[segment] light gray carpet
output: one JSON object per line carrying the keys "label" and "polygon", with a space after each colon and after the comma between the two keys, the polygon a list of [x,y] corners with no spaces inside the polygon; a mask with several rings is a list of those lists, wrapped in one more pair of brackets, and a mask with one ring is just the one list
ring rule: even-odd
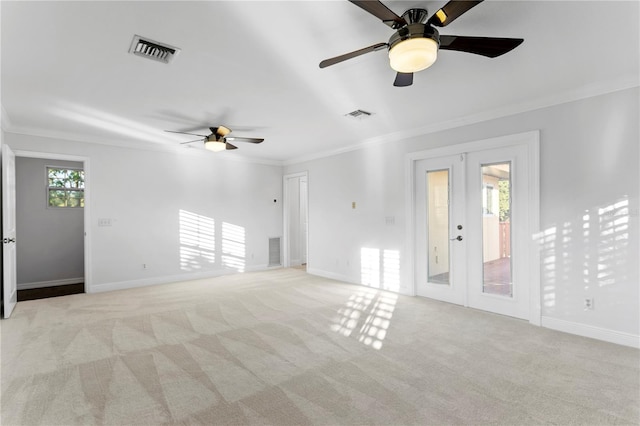
{"label": "light gray carpet", "polygon": [[211,279],[91,295],[76,295],[19,303],[11,319],[1,321],[1,424],[6,425],[137,424],[337,425],[466,424],[639,424],[639,350],[537,328],[521,321],[425,299],[406,297],[314,277],[294,268],[264,272],[240,274]]}

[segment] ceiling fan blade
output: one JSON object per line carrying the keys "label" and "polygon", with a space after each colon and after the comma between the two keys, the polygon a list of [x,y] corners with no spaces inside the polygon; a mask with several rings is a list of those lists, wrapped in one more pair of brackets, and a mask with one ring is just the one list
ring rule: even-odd
{"label": "ceiling fan blade", "polygon": [[404,87],[412,85],[413,81],[413,73],[404,73],[398,72],[396,76],[395,80],[393,84],[396,87]]}
{"label": "ceiling fan blade", "polygon": [[388,43],[377,43],[377,44],[364,48],[345,54],[332,58],[321,61],[319,65],[320,68],[324,68],[338,63],[361,55],[371,52],[379,50],[388,46]]}
{"label": "ceiling fan blade", "polygon": [[193,141],[182,142],[179,144],[188,144],[196,142],[202,142],[203,140],[201,137],[200,139],[192,140]]}
{"label": "ceiling fan blade", "polygon": [[383,23],[394,29],[396,29],[407,24],[407,22],[401,17],[396,14],[378,0],[348,0],[352,3],[358,6],[369,13],[382,20]]}
{"label": "ceiling fan blade", "polygon": [[454,36],[440,35],[440,49],[445,50],[452,50],[466,52],[480,55],[492,58],[505,54],[521,44],[525,40],[518,38],[506,38],[484,37]]}
{"label": "ceiling fan blade", "polygon": [[232,150],[237,149],[237,147],[227,142],[225,146],[225,149],[228,150]]}
{"label": "ceiling fan blade", "polygon": [[193,133],[183,132],[177,131],[165,130],[165,132],[175,133],[180,134],[184,134],[196,136],[206,137],[206,135],[195,134]]}
{"label": "ceiling fan blade", "polygon": [[265,140],[262,138],[256,138],[236,137],[228,137],[224,140],[227,141],[245,142],[257,144],[262,142]]}
{"label": "ceiling fan blade", "polygon": [[449,24],[475,6],[484,0],[451,0],[443,7],[436,12],[426,23],[439,27],[443,27]]}

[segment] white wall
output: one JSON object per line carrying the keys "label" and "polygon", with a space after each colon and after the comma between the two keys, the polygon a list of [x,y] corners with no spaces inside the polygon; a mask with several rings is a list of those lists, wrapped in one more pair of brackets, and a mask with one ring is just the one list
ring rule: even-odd
{"label": "white wall", "polygon": [[[596,337],[620,335],[622,339],[637,339],[639,332],[639,168],[639,88],[634,88],[403,140],[368,146],[363,149],[285,167],[285,174],[307,170],[309,174],[309,272],[363,284],[370,273],[360,260],[364,249],[400,253],[400,291],[408,292],[406,276],[412,273],[404,267],[405,231],[405,154],[430,148],[485,139],[539,129],[541,141],[541,238],[541,279],[543,325]],[[586,311],[583,304],[586,297],[595,299],[595,309]],[[357,202],[357,209],[351,209],[352,200]]]}
{"label": "white wall", "polygon": [[55,285],[59,283],[69,284],[84,281],[84,221],[82,208],[47,208],[46,167],[51,166],[82,168],[82,163],[32,158],[16,157],[16,232],[19,237],[16,242],[17,260],[17,279],[18,289]]}
{"label": "white wall", "polygon": [[[86,227],[88,234],[89,274],[90,292],[175,281],[238,271],[266,268],[268,263],[268,237],[282,234],[282,218],[281,203],[273,203],[273,199],[282,200],[282,167],[235,160],[230,153],[215,154],[204,150],[179,149],[168,151],[133,149],[7,133],[5,141],[15,150],[37,151],[88,157],[87,167],[89,222]],[[101,219],[111,226],[98,226]]]}

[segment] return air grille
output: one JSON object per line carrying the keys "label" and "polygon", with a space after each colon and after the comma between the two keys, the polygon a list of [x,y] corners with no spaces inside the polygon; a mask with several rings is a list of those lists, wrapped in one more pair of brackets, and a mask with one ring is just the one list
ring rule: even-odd
{"label": "return air grille", "polygon": [[281,240],[279,236],[274,238],[269,238],[269,267],[274,266],[281,266]]}
{"label": "return air grille", "polygon": [[168,63],[179,53],[180,49],[175,47],[164,44],[136,35],[135,35],[130,46],[129,53],[139,56],[165,63]]}

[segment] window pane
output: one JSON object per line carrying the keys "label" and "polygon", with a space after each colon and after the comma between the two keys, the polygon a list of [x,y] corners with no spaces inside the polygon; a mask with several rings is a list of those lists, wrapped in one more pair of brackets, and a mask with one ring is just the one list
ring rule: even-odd
{"label": "window pane", "polygon": [[83,205],[84,204],[83,199],[84,195],[82,191],[68,191],[68,206],[71,207],[79,207]]}
{"label": "window pane", "polygon": [[508,163],[482,165],[483,219],[483,292],[511,297],[513,293],[512,286],[511,253],[510,254],[511,239],[510,235],[511,219],[510,203],[511,195],[510,168],[512,164]]}
{"label": "window pane", "polygon": [[62,190],[50,190],[49,193],[49,206],[54,207],[64,207],[67,205],[66,198],[66,191]]}
{"label": "window pane", "polygon": [[427,193],[428,267],[428,282],[442,284],[450,284],[449,271],[449,170],[427,171]]}

